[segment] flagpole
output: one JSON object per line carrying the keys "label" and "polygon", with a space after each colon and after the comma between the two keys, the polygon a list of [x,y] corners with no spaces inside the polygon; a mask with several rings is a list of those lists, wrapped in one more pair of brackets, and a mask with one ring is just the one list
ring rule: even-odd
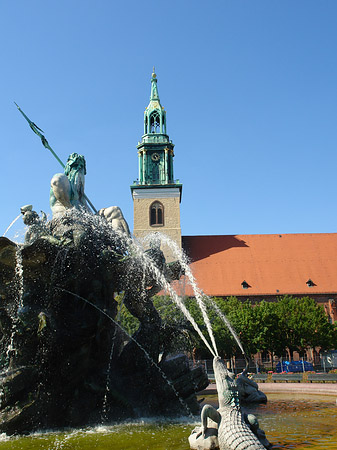
{"label": "flagpole", "polygon": [[[47,140],[44,135],[43,136],[44,131],[38,127],[35,123],[30,120],[16,103],[17,102],[14,102],[20,112],[26,120],[28,123],[33,132],[39,136],[44,147],[48,149],[53,155],[57,160],[64,170],[65,165],[62,161],[50,146]],[[99,213],[98,212],[94,206],[88,198],[85,193],[83,195],[86,200],[89,204],[92,209],[95,213]]]}

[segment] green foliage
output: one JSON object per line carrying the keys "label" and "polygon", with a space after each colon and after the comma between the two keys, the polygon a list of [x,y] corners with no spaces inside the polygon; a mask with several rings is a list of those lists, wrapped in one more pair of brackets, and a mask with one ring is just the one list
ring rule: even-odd
{"label": "green foliage", "polygon": [[239,336],[245,350],[249,354],[253,354],[259,351],[269,351],[281,357],[288,348],[292,354],[295,350],[302,353],[309,347],[320,347],[324,350],[336,347],[337,343],[336,327],[329,323],[323,308],[312,299],[308,297],[298,298],[290,296],[280,297],[277,302],[270,302],[262,301],[252,306],[251,301],[242,302],[232,298],[221,302],[226,304],[223,308]]}
{"label": "green foliage", "polygon": [[285,353],[287,345],[283,332],[280,326],[279,304],[277,303],[263,301],[254,306],[255,317],[257,318],[256,323],[254,340],[256,344],[257,351],[262,352],[267,352],[269,351],[280,356]]}
{"label": "green foliage", "polygon": [[132,315],[125,306],[123,302],[124,294],[125,293],[122,293],[115,296],[115,300],[116,300],[118,304],[117,315],[116,319],[120,324],[127,332],[130,336],[134,334],[137,330],[139,326],[139,320]]}
{"label": "green foliage", "polygon": [[174,302],[169,296],[153,296],[152,301],[160,316],[164,323],[167,323],[171,325],[182,325],[186,322],[183,314],[178,307]]}
{"label": "green foliage", "polygon": [[286,341],[286,345],[289,349],[292,355],[294,351],[302,352],[308,347],[314,347],[319,346],[323,350],[329,349],[335,347],[336,343],[336,328],[328,322],[327,317],[322,307],[309,297],[297,298],[289,296],[284,296],[278,300],[278,310],[280,321],[279,326]]}
{"label": "green foliage", "polygon": [[[224,322],[211,304],[212,300],[228,319],[236,332],[246,353],[250,355],[260,352],[270,352],[279,356],[283,356],[288,348],[291,354],[295,351],[302,353],[309,347],[319,347],[323,350],[337,348],[337,327],[329,323],[323,308],[312,299],[308,297],[298,298],[290,296],[282,296],[275,302],[262,301],[252,305],[250,300],[243,302],[234,297],[225,298],[215,298],[209,301],[206,297],[207,313],[211,323],[218,351],[221,357],[228,358],[234,355],[240,356],[241,354],[237,344]],[[174,302],[169,297],[155,296],[152,300],[163,321],[163,325],[171,328],[174,336],[171,346],[171,350],[184,350],[195,354],[198,359],[211,357],[210,353],[206,346],[192,326]],[[122,295],[117,297],[119,308],[119,320],[123,327],[132,335],[137,329],[140,323],[128,311],[123,304]],[[210,342],[204,319],[195,298],[184,298],[184,303],[206,338]]]}

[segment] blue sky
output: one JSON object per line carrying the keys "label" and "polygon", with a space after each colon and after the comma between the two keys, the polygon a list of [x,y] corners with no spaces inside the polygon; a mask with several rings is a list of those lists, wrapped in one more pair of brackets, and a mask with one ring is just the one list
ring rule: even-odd
{"label": "blue sky", "polygon": [[[155,64],[161,101],[167,112],[167,130],[175,145],[175,175],[183,184],[181,223],[183,235],[335,232],[337,220],[336,193],[337,81],[337,2],[333,0],[267,0],[175,1],[77,1],[1,0],[0,5],[0,53],[1,57],[0,112],[1,190],[0,235],[19,213],[20,206],[31,203],[35,210],[49,212],[49,183],[53,174],[61,171],[58,164],[30,129],[14,105],[15,100],[27,115],[43,130],[50,144],[64,161],[72,151],[85,155],[87,162],[86,193],[97,209],[112,205],[120,205],[132,229],[133,211],[130,184],[138,177],[137,144],[143,132],[143,112],[149,100],[152,68]],[[7,234],[11,239],[23,226],[21,220]]]}

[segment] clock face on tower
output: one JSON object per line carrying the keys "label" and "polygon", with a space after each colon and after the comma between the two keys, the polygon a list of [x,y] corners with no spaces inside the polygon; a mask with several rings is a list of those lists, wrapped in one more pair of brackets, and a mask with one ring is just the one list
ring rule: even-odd
{"label": "clock face on tower", "polygon": [[160,155],[157,153],[153,153],[151,157],[152,161],[157,162],[160,160]]}

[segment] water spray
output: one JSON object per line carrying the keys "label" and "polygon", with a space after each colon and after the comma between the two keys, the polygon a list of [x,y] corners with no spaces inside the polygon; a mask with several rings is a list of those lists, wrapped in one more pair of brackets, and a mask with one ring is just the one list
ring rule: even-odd
{"label": "water spray", "polygon": [[62,291],[80,299],[91,306],[104,315],[110,320],[129,338],[133,341],[144,354],[148,360],[158,371],[162,377],[168,384],[172,389],[181,404],[185,409],[190,417],[193,417],[193,414],[188,406],[180,396],[178,392],[175,388],[173,384],[168,378],[164,372],[160,367],[151,357],[147,351],[138,343],[136,339],[129,335],[125,329],[113,318],[107,313],[96,305],[85,298],[77,294],[65,289],[55,285],[55,289]]}

